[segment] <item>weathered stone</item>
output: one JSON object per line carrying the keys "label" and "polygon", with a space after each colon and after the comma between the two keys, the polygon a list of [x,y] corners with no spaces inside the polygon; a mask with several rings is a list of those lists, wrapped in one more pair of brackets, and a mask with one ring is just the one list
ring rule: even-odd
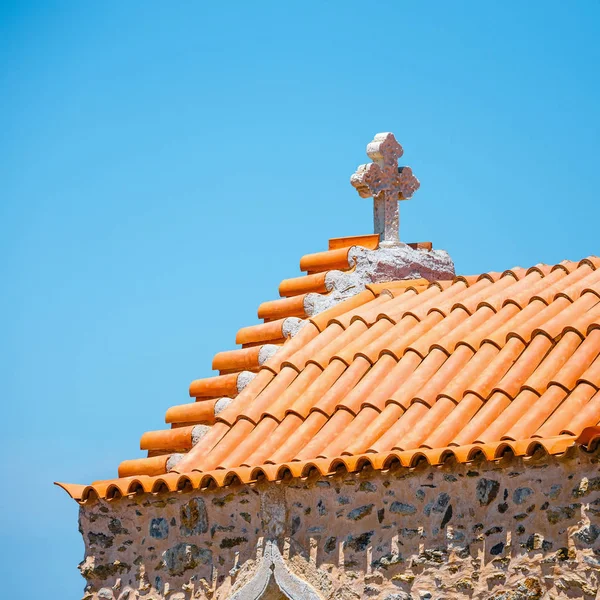
{"label": "weathered stone", "polygon": [[222,507],[226,505],[228,503],[233,501],[234,499],[234,493],[230,493],[223,496],[216,497],[212,499],[212,503],[216,506]]}
{"label": "weathered stone", "polygon": [[162,556],[163,562],[171,575],[181,575],[187,571],[193,569],[202,564],[205,565],[212,562],[212,551],[202,548],[200,548],[194,544],[190,544],[181,542],[165,551]]}
{"label": "weathered stone", "polygon": [[150,521],[149,532],[150,536],[156,539],[164,539],[168,537],[169,533],[169,526],[167,521],[163,518],[155,518]]}
{"label": "weathered stone", "polygon": [[600,477],[595,477],[591,478],[583,477],[578,487],[573,489],[572,494],[575,497],[583,497],[591,492],[600,490]]}
{"label": "weathered stone", "polygon": [[460,591],[468,592],[472,590],[474,586],[470,579],[466,578],[465,578],[458,580],[455,585],[456,589]]}
{"label": "weathered stone", "polygon": [[542,535],[535,533],[529,536],[526,542],[525,546],[529,551],[542,549],[543,542],[544,540]]}
{"label": "weathered stone", "polygon": [[405,503],[398,501],[394,501],[390,506],[389,511],[396,514],[407,515],[416,514],[416,508],[413,504]]}
{"label": "weathered stone", "polygon": [[403,537],[408,538],[412,538],[416,537],[420,535],[420,533],[419,529],[413,528],[401,528],[400,531],[400,535]]}
{"label": "weathered stone", "polygon": [[401,592],[396,592],[386,595],[383,600],[413,600],[413,597],[409,594],[405,592],[399,591]]}
{"label": "weathered stone", "polygon": [[551,524],[555,524],[559,522],[564,520],[573,518],[575,513],[575,509],[571,506],[563,506],[557,507],[549,508],[546,513],[547,519]]}
{"label": "weathered stone", "polygon": [[444,512],[450,500],[450,495],[444,492],[439,494],[435,501],[427,504],[424,509],[424,513],[429,516],[431,512],[438,513]]}
{"label": "weathered stone", "polygon": [[495,526],[489,529],[485,532],[485,536],[489,536],[494,534],[503,532],[504,528],[500,526]]}
{"label": "weathered stone", "polygon": [[600,534],[600,527],[593,523],[592,523],[581,528],[572,535],[581,542],[587,544],[591,544],[595,543],[598,538]]}
{"label": "weathered stone", "polygon": [[546,496],[551,499],[555,499],[559,496],[561,491],[562,491],[562,485],[560,484],[552,484],[548,492],[545,493],[545,497]]}
{"label": "weathered stone", "polygon": [[241,544],[248,542],[248,539],[245,537],[235,537],[233,538],[224,538],[221,542],[219,546],[221,549],[228,548],[232,548]]}
{"label": "weathered stone", "polygon": [[441,522],[440,527],[443,528],[449,523],[452,518],[453,514],[453,510],[452,505],[450,505],[447,507]]}
{"label": "weathered stone", "polygon": [[372,482],[368,481],[362,481],[359,486],[359,491],[373,492],[377,492],[377,488]]}
{"label": "weathered stone", "polygon": [[189,502],[183,505],[180,510],[180,531],[183,536],[199,535],[207,532],[209,525],[205,502],[202,498],[192,498]]}
{"label": "weathered stone", "polygon": [[353,296],[364,289],[369,284],[399,279],[409,279],[424,278],[431,281],[451,279],[454,275],[454,265],[448,253],[442,250],[434,250],[427,252],[413,249],[409,246],[389,247],[381,246],[375,250],[354,246],[348,250],[348,261],[354,268],[349,271],[330,270],[325,277],[325,284],[328,294],[309,293],[304,297],[303,308],[307,316],[312,317]]}
{"label": "weathered stone", "polygon": [[401,554],[397,553],[391,553],[385,555],[374,561],[372,566],[375,568],[385,568],[402,563],[404,560]]}
{"label": "weathered stone", "polygon": [[513,493],[513,502],[518,505],[522,504],[526,501],[528,497],[534,493],[532,489],[528,487],[518,487]]}
{"label": "weathered stone", "polygon": [[79,569],[83,577],[88,580],[95,580],[104,581],[109,578],[127,573],[131,568],[130,564],[116,560],[114,562],[107,564],[95,564],[95,560],[89,555],[79,566]]}
{"label": "weathered stone", "polygon": [[374,531],[370,531],[355,535],[351,535],[347,536],[346,541],[346,547],[347,547],[357,552],[361,552],[365,550],[369,545],[371,541],[372,536],[374,535]]}
{"label": "weathered stone", "polygon": [[91,532],[91,531],[87,534],[90,545],[96,545],[100,546],[104,548],[110,548],[113,544],[113,537],[100,532],[99,533]]}
{"label": "weathered stone", "polygon": [[500,486],[499,482],[485,478],[481,478],[478,483],[476,489],[476,498],[482,506],[488,506],[497,496]]}
{"label": "weathered stone", "polygon": [[374,139],[367,147],[367,154],[374,162],[360,165],[351,178],[351,183],[357,190],[362,198],[373,197],[374,201],[374,232],[380,235],[382,246],[394,246],[399,244],[399,214],[398,201],[409,199],[419,187],[419,183],[409,167],[398,167],[398,159],[404,151],[391,132],[377,134]]}
{"label": "weathered stone", "polygon": [[368,505],[361,506],[352,510],[348,513],[347,518],[354,521],[357,521],[371,514],[374,506],[372,503]]}
{"label": "weathered stone", "polygon": [[111,518],[108,523],[108,528],[110,532],[114,535],[124,534],[125,536],[129,533],[127,529],[123,528],[121,522],[118,518]]}

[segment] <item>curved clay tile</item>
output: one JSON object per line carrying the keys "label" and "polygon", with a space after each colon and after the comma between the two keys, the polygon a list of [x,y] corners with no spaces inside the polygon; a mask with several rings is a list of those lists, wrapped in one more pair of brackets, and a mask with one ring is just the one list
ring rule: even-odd
{"label": "curved clay tile", "polygon": [[119,465],[118,469],[119,477],[123,477],[143,475],[153,476],[154,475],[161,475],[167,473],[167,462],[171,455],[162,455],[154,457],[134,459],[122,461]]}
{"label": "curved clay tile", "polygon": [[[263,437],[255,446],[253,452],[244,460],[243,464],[253,465],[266,463],[269,457],[273,455],[289,438],[302,424],[302,419],[294,414],[287,414],[283,420],[279,423],[275,422],[275,428],[272,434],[267,438]],[[271,424],[272,418],[267,416],[262,420]]]}
{"label": "curved clay tile", "polygon": [[180,451],[189,450],[192,446],[192,433],[195,426],[185,426],[172,429],[160,430],[147,432],[142,435],[140,442],[140,450],[146,450]]}
{"label": "curved clay tile", "polygon": [[300,265],[300,270],[312,274],[332,270],[346,270],[350,268],[348,256],[350,248],[343,248],[305,255],[301,258]]}
{"label": "curved clay tile", "polygon": [[491,344],[484,343],[469,362],[466,364],[465,368],[452,379],[438,393],[438,398],[445,397],[450,399],[457,403],[461,400],[466,391],[487,368],[497,356],[499,352],[498,348]]}
{"label": "curved clay tile", "polygon": [[598,296],[597,286],[600,279],[600,271],[595,271],[586,265],[584,266],[580,266],[577,271],[585,273],[585,275],[556,294],[559,296],[563,296],[569,299],[573,302],[579,298],[586,290]]}
{"label": "curved clay tile", "polygon": [[600,330],[596,330],[597,334],[588,336],[577,348],[567,360],[562,367],[549,381],[548,385],[556,384],[562,387],[567,391],[573,389],[577,381],[586,371],[591,365],[598,355],[600,351]]}
{"label": "curved clay tile", "polygon": [[[547,313],[549,308],[562,306],[558,313],[553,315],[551,318],[542,322],[530,332],[530,336],[541,334],[548,336],[552,340],[557,339],[570,324],[575,320],[579,321],[582,316],[599,303],[598,297],[590,293],[584,293],[570,305],[564,303],[569,303],[568,299],[561,297],[557,298],[550,306],[545,309]],[[588,320],[584,321],[581,334],[583,338],[587,329],[587,324],[593,321],[593,315],[591,315]]]}
{"label": "curved clay tile", "polygon": [[381,317],[389,320],[396,325],[403,317],[405,312],[413,308],[418,305],[423,305],[428,301],[432,303],[441,291],[437,286],[432,286],[419,293],[416,288],[410,288],[403,293],[394,297],[384,308],[381,312]]}
{"label": "curved clay tile", "polygon": [[567,275],[537,294],[534,298],[538,298],[547,304],[553,301],[557,294],[567,291],[567,296],[570,296],[574,290],[582,289],[576,284],[582,279],[593,273],[593,269],[588,265],[586,264],[575,268]]}
{"label": "curved clay tile", "polygon": [[398,363],[391,355],[384,355],[351,392],[338,404],[356,415],[363,406],[371,406],[380,412],[385,407],[385,403],[399,386],[404,381],[412,374],[421,362],[421,357],[415,353],[411,352],[404,355]]}
{"label": "curved clay tile", "polygon": [[217,464],[222,468],[232,468],[240,465],[249,466],[263,463],[265,461],[259,460],[255,460],[252,458],[255,452],[263,445],[277,445],[281,441],[275,433],[279,424],[275,419],[269,417],[261,419],[253,429],[249,431],[234,449]]}
{"label": "curved clay tile", "polygon": [[172,470],[173,472],[182,473],[189,473],[199,468],[202,458],[214,449],[230,430],[230,426],[221,422],[217,422],[210,430],[189,452],[185,454]]}
{"label": "curved clay tile", "polygon": [[[365,478],[371,470],[496,459],[512,455],[536,461],[539,453],[564,454],[575,442],[575,436],[600,422],[600,274],[598,257],[553,266],[539,265],[433,283],[407,280],[375,284],[300,325],[306,292],[325,292],[327,271],[340,259],[347,270],[349,247],[357,241],[346,240],[328,252],[305,256],[301,265],[314,274],[283,281],[279,290],[286,298],[261,305],[260,315],[272,321],[239,330],[237,340],[244,348],[216,354],[213,366],[224,374],[194,381],[189,392],[200,401],[169,408],[165,419],[173,428],[143,434],[140,444],[151,456],[121,462],[118,479],[95,482],[92,486],[60,485],[81,503],[99,498],[112,499],[138,493],[156,493],[315,476],[319,477],[354,472]],[[280,349],[266,360],[265,348]],[[593,444],[600,433],[587,434]],[[294,337],[287,337],[292,328],[299,329]],[[230,405],[218,412],[218,403]]]}
{"label": "curved clay tile", "polygon": [[[600,356],[597,356],[594,360],[590,366],[580,377],[577,381],[577,384],[582,383],[586,383],[592,386],[597,390],[600,389]],[[600,354],[600,338],[597,338],[598,348]]]}
{"label": "curved clay tile", "polygon": [[317,354],[324,348],[337,339],[344,331],[342,327],[336,323],[332,323],[308,343],[289,356],[282,364],[282,366],[294,368],[299,372],[304,369],[309,359],[313,358]]}
{"label": "curved clay tile", "polygon": [[254,372],[278,352],[280,346],[273,344],[264,344],[235,350],[220,352],[213,357],[212,370],[219,370],[222,375],[228,372],[234,372],[247,371]]}
{"label": "curved clay tile", "polygon": [[540,300],[547,290],[556,284],[568,274],[566,270],[562,269],[558,269],[532,283],[528,278],[527,285],[523,290],[513,292],[503,303],[505,305],[509,303],[515,304],[522,309],[526,307],[536,295]]}
{"label": "curved clay tile", "polygon": [[370,290],[366,289],[357,294],[339,303],[317,315],[312,317],[309,321],[313,324],[321,331],[325,329],[331,320],[372,300],[376,296]]}
{"label": "curved clay tile", "polygon": [[174,423],[204,423],[213,424],[215,416],[215,408],[217,404],[221,399],[214,399],[174,406],[168,409],[165,416],[165,422],[169,424]]}
{"label": "curved clay tile", "polygon": [[497,281],[480,289],[475,293],[476,286],[469,287],[469,293],[464,295],[460,300],[456,299],[451,309],[462,307],[472,315],[477,309],[479,304],[484,302],[496,312],[512,288],[516,288],[520,283],[511,275],[505,275]]}
{"label": "curved clay tile", "polygon": [[[324,347],[320,350],[311,358],[306,361],[306,365],[311,363],[321,367],[324,370],[334,357],[340,352],[344,350],[349,346],[355,344],[359,339],[364,338],[366,333],[368,337],[369,328],[363,321],[355,321],[345,330],[335,337]],[[329,328],[335,327],[337,323],[332,323]]]}
{"label": "curved clay tile", "polygon": [[[419,321],[411,315],[406,316],[408,317],[403,318],[395,325],[385,333],[375,340],[363,347],[361,351],[355,353],[354,358],[361,357],[373,364],[377,362],[386,348],[388,348],[399,339],[405,340],[405,346],[418,337],[418,333],[409,335],[409,332],[419,324]],[[397,362],[398,358],[390,352],[384,354],[390,356]]]}
{"label": "curved clay tile", "polygon": [[[465,329],[469,330],[481,324],[488,316],[489,309],[482,309],[476,314],[471,316],[469,313],[461,308],[457,308],[450,313],[446,318],[442,318],[439,322],[426,333],[416,339],[407,346],[406,350],[414,351],[424,358],[434,346],[440,350],[446,350],[444,345],[439,342],[448,338],[450,342],[449,346],[454,346],[459,339],[455,337],[465,331],[464,325],[467,320],[472,319],[470,325]],[[432,313],[428,318],[437,318],[436,313]]]}
{"label": "curved clay tile", "polygon": [[569,394],[561,387],[554,385],[550,385],[546,391],[536,402],[531,405],[519,420],[515,423],[502,435],[502,439],[518,441],[518,440],[532,437],[536,431]]}
{"label": "curved clay tile", "polygon": [[374,342],[381,340],[383,336],[389,333],[394,323],[384,318],[379,320],[370,327],[362,332],[359,336],[352,340],[342,348],[334,353],[331,359],[337,359],[349,366],[360,351]]}
{"label": "curved clay tile", "polygon": [[353,322],[360,319],[365,325],[369,326],[374,323],[383,310],[385,313],[385,306],[394,298],[388,293],[381,293],[380,295],[369,302],[345,313],[331,320],[328,324],[339,323],[345,330]]}
{"label": "curved clay tile", "polygon": [[[470,331],[465,333],[460,340],[456,341],[454,336],[450,336],[448,340],[440,340],[439,345],[445,344],[442,346],[448,350],[453,346],[447,341],[454,342],[455,348],[461,345],[466,345],[475,352],[480,348],[484,341],[494,334],[498,330],[505,327],[520,311],[519,306],[512,304],[507,304],[501,308],[498,312],[492,315],[477,327]],[[482,306],[477,312],[483,310]],[[466,322],[464,327],[467,327]]]}
{"label": "curved clay tile", "polygon": [[279,371],[283,363],[296,353],[309,344],[319,335],[320,331],[314,324],[309,321],[293,338],[287,340],[277,353],[262,365],[262,369],[269,369],[275,376]]}
{"label": "curved clay tile", "polygon": [[476,353],[468,346],[462,345],[457,347],[436,373],[413,395],[412,402],[417,401],[427,405],[431,408],[435,403],[439,393],[447,387],[451,381],[455,379],[473,357]]}
{"label": "curved clay tile", "polygon": [[379,354],[389,354],[399,361],[411,344],[429,332],[436,326],[440,324],[444,318],[440,313],[431,313],[402,336],[388,344]]}
{"label": "curved clay tile", "polygon": [[[343,372],[332,386],[314,405],[310,412],[318,411],[327,417],[331,416],[335,410],[347,396],[350,393],[364,381],[363,376],[369,371],[371,364],[363,358],[357,358]],[[391,358],[390,370],[396,362]],[[384,363],[380,360],[379,364],[383,367]],[[335,358],[330,365],[331,366],[336,362]]]}
{"label": "curved clay tile", "polygon": [[358,246],[373,250],[378,248],[380,239],[378,234],[366,234],[368,235],[348,236],[334,238],[330,238],[328,247],[330,251],[341,248],[349,248],[353,246]]}
{"label": "curved clay tile", "polygon": [[285,409],[285,413],[294,413],[303,419],[307,417],[311,410],[315,405],[332,387],[346,369],[346,365],[342,362],[338,360],[333,360],[322,372],[312,384],[298,398],[298,399]]}
{"label": "curved clay tile", "polygon": [[328,272],[319,273],[293,278],[283,280],[279,286],[279,293],[281,297],[290,297],[308,293],[319,293],[323,294],[328,292],[329,290],[326,285],[326,277]]}
{"label": "curved clay tile", "polygon": [[591,309],[587,311],[577,318],[563,329],[563,333],[567,331],[572,331],[578,334],[583,339],[595,329],[600,329],[600,303],[594,305]]}
{"label": "curved clay tile", "polygon": [[385,291],[390,292],[395,297],[397,297],[406,291],[412,289],[416,292],[423,291],[431,284],[427,279],[419,278],[417,279],[391,281],[380,283],[374,283],[366,285],[365,287],[370,290],[376,295],[378,295]]}
{"label": "curved clay tile", "polygon": [[[251,422],[257,424],[266,410],[281,398],[284,394],[288,394],[288,397],[293,397],[307,384],[307,378],[310,373],[310,369],[298,385],[297,380],[302,374],[295,369],[286,366],[269,386],[250,403],[239,412],[238,419],[242,418]],[[319,373],[321,369],[317,369]]]}
{"label": "curved clay tile", "polygon": [[270,464],[276,464],[291,461],[296,455],[308,442],[312,440],[320,429],[324,426],[327,421],[327,416],[319,412],[314,412],[309,414],[306,418],[289,436],[264,462]]}
{"label": "curved clay tile", "polygon": [[216,398],[226,396],[232,397],[238,394],[237,382],[238,384],[238,373],[230,374],[195,380],[189,385],[189,394],[191,397],[204,398]]}
{"label": "curved clay tile", "polygon": [[502,349],[487,366],[485,370],[477,378],[473,383],[468,386],[465,393],[472,393],[478,396],[483,400],[487,399],[491,392],[498,384],[521,354],[525,346],[518,338],[511,338]]}
{"label": "curved clay tile", "polygon": [[241,413],[249,403],[253,402],[265,389],[276,375],[270,369],[261,369],[254,379],[242,391],[225,409],[219,412],[215,411],[215,421],[231,425],[235,422]]}
{"label": "curved clay tile", "polygon": [[412,400],[415,396],[440,369],[448,358],[446,354],[439,350],[435,350],[426,355],[414,371],[403,380],[389,396],[385,404],[395,403],[402,407],[406,410],[410,405]]}
{"label": "curved clay tile", "polygon": [[258,307],[258,318],[266,320],[276,320],[287,317],[293,317],[306,318],[307,316],[305,311],[304,302],[307,294],[264,302]]}
{"label": "curved clay tile", "polygon": [[580,413],[591,400],[597,391],[596,388],[586,383],[579,383],[576,387],[535,433],[531,437],[552,437],[558,435],[566,429],[576,415]]}
{"label": "curved clay tile", "polygon": [[76,500],[81,500],[84,491],[87,486],[79,484],[71,484],[58,482],[54,482],[54,484],[62,489],[72,498]]}
{"label": "curved clay tile", "polygon": [[[411,450],[421,445],[414,441],[412,444],[409,438],[418,426],[432,411],[425,405],[419,402],[415,402],[409,406],[396,422],[392,422],[391,426],[368,448],[368,452],[378,452],[394,450],[400,451]],[[387,412],[387,408],[383,412]]]}
{"label": "curved clay tile", "polygon": [[[297,401],[317,379],[321,375],[323,371],[320,367],[313,363],[309,363],[289,387],[276,399],[268,406],[264,407],[260,407],[251,406],[246,413],[249,419],[256,422],[263,416],[267,415],[280,422],[283,418],[287,409]],[[258,411],[262,408],[262,412]]]}
{"label": "curved clay tile", "polygon": [[274,341],[278,342],[285,340],[284,325],[286,318],[282,318],[277,320],[241,328],[236,335],[236,343],[245,346]]}

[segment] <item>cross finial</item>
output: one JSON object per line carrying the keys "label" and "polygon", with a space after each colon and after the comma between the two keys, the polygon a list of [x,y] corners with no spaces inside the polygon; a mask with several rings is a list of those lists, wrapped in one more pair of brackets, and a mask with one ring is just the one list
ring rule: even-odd
{"label": "cross finial", "polygon": [[367,155],[375,162],[367,164],[360,165],[350,179],[351,183],[357,190],[362,198],[374,197],[374,223],[375,233],[380,234],[380,246],[392,246],[401,245],[399,238],[399,210],[398,201],[410,199],[420,185],[418,179],[414,176],[410,167],[398,167],[398,160],[403,154],[402,146],[397,142],[393,133],[377,133],[372,141],[367,146]]}

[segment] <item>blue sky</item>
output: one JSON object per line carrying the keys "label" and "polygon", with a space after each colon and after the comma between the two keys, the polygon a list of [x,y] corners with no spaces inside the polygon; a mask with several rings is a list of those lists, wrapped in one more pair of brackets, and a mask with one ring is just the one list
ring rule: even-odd
{"label": "blue sky", "polygon": [[237,329],[257,322],[256,306],[276,297],[279,280],[298,275],[301,255],[326,249],[328,237],[371,233],[371,201],[360,198],[348,181],[376,131],[393,131],[406,150],[403,159],[421,180],[421,190],[400,208],[404,241],[427,241],[449,251],[463,275],[598,254],[600,127],[600,9],[597,2],[345,2],[137,2],[68,3],[12,1],[0,3],[0,295],[4,416],[1,490],[3,594],[28,600],[38,597],[25,581],[33,575],[56,598],[80,598],[84,583],[76,568],[84,553],[77,527],[77,505],[51,483],[56,480],[84,483],[114,476],[119,460],[141,456],[137,443],[143,431],[162,428],[166,407],[186,402],[189,381],[209,374],[213,354],[233,347]]}

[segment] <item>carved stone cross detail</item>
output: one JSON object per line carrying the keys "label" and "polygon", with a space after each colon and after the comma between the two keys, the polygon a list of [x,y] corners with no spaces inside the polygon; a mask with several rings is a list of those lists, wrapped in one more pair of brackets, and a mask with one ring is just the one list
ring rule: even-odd
{"label": "carved stone cross detail", "polygon": [[418,179],[414,176],[410,167],[398,167],[398,160],[403,154],[402,146],[397,142],[392,133],[378,133],[367,146],[367,155],[375,162],[367,164],[360,165],[352,176],[350,181],[362,198],[374,197],[374,232],[380,235],[380,246],[395,246],[402,245],[399,239],[399,208],[398,201],[410,199],[420,185]]}

